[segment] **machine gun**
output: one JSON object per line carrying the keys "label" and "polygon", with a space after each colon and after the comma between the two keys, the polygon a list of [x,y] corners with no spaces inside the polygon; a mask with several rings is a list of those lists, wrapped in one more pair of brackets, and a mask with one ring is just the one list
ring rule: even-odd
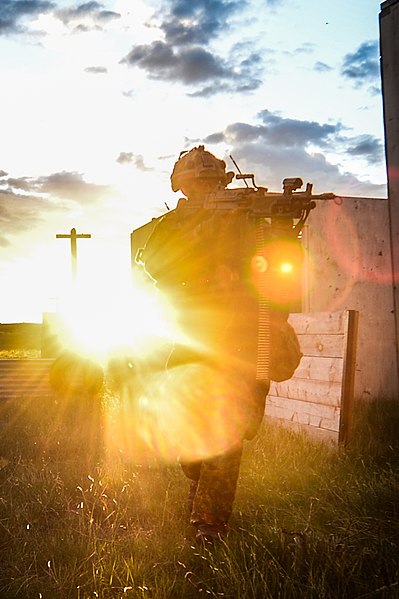
{"label": "machine gun", "polygon": [[[297,177],[283,179],[283,192],[271,192],[265,187],[256,185],[254,175],[238,173],[236,179],[245,181],[245,187],[233,188],[219,188],[199,199],[180,198],[175,209],[168,212],[134,231],[131,237],[132,259],[133,267],[144,266],[143,254],[148,239],[166,217],[165,226],[166,232],[163,236],[166,254],[170,245],[169,240],[178,235],[186,237],[188,248],[192,237],[192,227],[198,217],[198,222],[203,218],[209,222],[212,214],[219,217],[230,214],[240,214],[246,219],[254,223],[256,229],[270,239],[280,240],[282,242],[273,245],[271,251],[273,255],[268,258],[270,265],[279,261],[280,265],[274,268],[275,272],[288,272],[294,269],[288,265],[290,260],[297,263],[301,253],[296,250],[293,244],[287,246],[286,240],[299,242],[303,227],[310,213],[316,207],[316,200],[330,200],[337,197],[332,193],[313,194],[313,184],[307,183],[304,191],[300,191],[303,185],[302,179]],[[296,259],[289,256],[293,249]],[[249,179],[252,185],[247,184]]]}
{"label": "machine gun", "polygon": [[[329,200],[337,197],[332,193],[313,194],[313,187],[312,183],[307,183],[304,191],[299,191],[303,185],[303,179],[296,177],[283,179],[283,192],[269,192],[268,188],[256,185],[254,174],[238,174],[234,177],[238,180],[244,180],[246,187],[220,189],[207,195],[203,203],[196,203],[190,200],[187,204],[186,200],[180,200],[177,207],[190,210],[201,208],[218,211],[243,211],[253,220],[271,218],[271,225],[275,224],[281,227],[293,229],[292,234],[298,237],[312,209],[316,207],[316,200]],[[252,186],[248,185],[247,180],[251,180]]]}

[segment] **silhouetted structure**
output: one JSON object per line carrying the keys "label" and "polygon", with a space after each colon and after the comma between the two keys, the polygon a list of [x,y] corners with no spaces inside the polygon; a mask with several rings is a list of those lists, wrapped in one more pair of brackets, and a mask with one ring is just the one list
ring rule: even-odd
{"label": "silhouetted structure", "polygon": [[77,234],[76,229],[72,228],[69,234],[56,234],[56,238],[67,238],[71,240],[71,250],[72,272],[72,279],[76,281],[77,269],[77,238],[91,238],[91,234]]}
{"label": "silhouetted structure", "polygon": [[[399,0],[387,0],[381,4],[381,10],[379,18],[380,32],[381,73],[383,97],[385,143],[386,160],[388,187],[388,204],[390,220],[390,228],[392,255],[393,289],[394,301],[394,309],[396,332],[396,345],[397,357],[399,354],[399,224],[399,108]],[[399,357],[397,361],[399,366]]]}

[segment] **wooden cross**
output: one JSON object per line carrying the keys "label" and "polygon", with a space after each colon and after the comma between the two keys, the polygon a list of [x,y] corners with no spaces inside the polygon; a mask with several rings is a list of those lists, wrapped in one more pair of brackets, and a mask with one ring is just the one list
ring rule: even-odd
{"label": "wooden cross", "polygon": [[75,228],[71,228],[70,234],[56,234],[56,238],[67,238],[71,240],[71,249],[72,271],[72,276],[73,280],[76,280],[77,268],[77,245],[76,240],[79,238],[91,238],[91,234],[77,234]]}

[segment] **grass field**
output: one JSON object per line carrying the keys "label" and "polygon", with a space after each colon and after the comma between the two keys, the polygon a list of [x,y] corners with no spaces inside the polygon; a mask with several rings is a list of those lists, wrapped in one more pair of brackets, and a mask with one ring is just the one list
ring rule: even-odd
{"label": "grass field", "polygon": [[[123,440],[117,425],[117,408],[106,422],[97,403],[78,400],[67,405],[50,399],[36,400],[24,399],[0,403],[0,598],[72,599],[165,598],[319,599],[336,598],[362,599],[399,597],[399,404],[386,400],[356,407],[354,441],[345,451],[314,443],[306,437],[266,423],[255,440],[246,445],[229,538],[213,549],[195,547],[185,504],[188,485],[176,463],[165,463],[147,450],[138,439]],[[103,408],[111,398],[105,393]]]}
{"label": "grass field", "polygon": [[8,350],[9,351],[16,351],[33,350],[37,351],[40,350],[41,344],[41,335],[42,325],[37,323],[14,323],[6,324],[0,323],[0,351]]}

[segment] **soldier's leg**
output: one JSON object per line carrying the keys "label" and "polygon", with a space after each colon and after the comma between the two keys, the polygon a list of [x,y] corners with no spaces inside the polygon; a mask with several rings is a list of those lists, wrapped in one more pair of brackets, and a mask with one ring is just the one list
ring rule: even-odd
{"label": "soldier's leg", "polygon": [[205,536],[216,537],[224,534],[227,530],[227,525],[232,511],[235,495],[243,446],[241,442],[224,454],[202,461],[200,475],[195,495],[190,519],[192,524],[196,526],[197,530]]}
{"label": "soldier's leg", "polygon": [[191,515],[194,500],[196,493],[200,476],[202,461],[188,462],[183,461],[185,460],[179,460],[182,469],[184,474],[191,481],[187,500],[187,504],[189,512]]}

